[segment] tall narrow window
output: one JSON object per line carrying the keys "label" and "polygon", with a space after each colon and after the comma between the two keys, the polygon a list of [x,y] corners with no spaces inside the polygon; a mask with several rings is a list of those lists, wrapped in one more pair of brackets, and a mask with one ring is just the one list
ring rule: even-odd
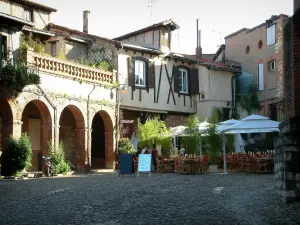
{"label": "tall narrow window", "polygon": [[263,91],[264,89],[264,68],[263,64],[259,64],[258,67],[258,89],[259,91]]}
{"label": "tall narrow window", "polygon": [[275,33],[276,27],[274,23],[273,25],[267,28],[267,46],[271,45],[275,43],[275,35],[276,31]]}
{"label": "tall narrow window", "polygon": [[56,42],[52,42],[51,45],[51,55],[52,57],[56,57],[57,56],[56,47],[56,45],[57,47]]}
{"label": "tall narrow window", "polygon": [[140,86],[145,87],[146,85],[146,63],[143,61],[139,60],[135,60],[135,84],[136,86]]}
{"label": "tall narrow window", "polygon": [[0,35],[0,65],[1,63],[0,67],[2,65],[2,61],[5,60],[6,60],[7,56],[7,37],[5,36]]}
{"label": "tall narrow window", "polygon": [[179,71],[179,89],[180,93],[188,93],[188,73],[186,69],[184,69],[180,68]]}

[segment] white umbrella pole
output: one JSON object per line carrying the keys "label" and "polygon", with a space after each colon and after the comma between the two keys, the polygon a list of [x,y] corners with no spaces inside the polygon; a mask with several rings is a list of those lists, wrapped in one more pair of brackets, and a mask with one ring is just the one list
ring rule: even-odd
{"label": "white umbrella pole", "polygon": [[224,168],[224,174],[227,174],[226,165],[226,155],[225,140],[225,134],[223,134],[223,154]]}

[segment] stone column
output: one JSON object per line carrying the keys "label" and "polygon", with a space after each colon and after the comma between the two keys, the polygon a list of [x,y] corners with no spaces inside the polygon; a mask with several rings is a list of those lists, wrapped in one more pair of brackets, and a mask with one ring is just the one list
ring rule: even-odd
{"label": "stone column", "polygon": [[90,139],[86,138],[87,153],[86,151],[86,165],[89,167],[87,168],[91,168],[91,150],[92,144],[91,146],[92,134],[92,128],[90,129],[86,129],[86,137],[90,137],[88,138]]}
{"label": "stone column", "polygon": [[14,138],[20,138],[22,133],[22,126],[23,122],[20,120],[14,120],[13,123],[13,131],[12,133]]}
{"label": "stone column", "polygon": [[52,144],[54,144],[54,138],[53,131],[55,127],[51,125],[44,125],[40,126],[42,127],[42,144],[41,149],[43,154],[48,154],[48,148],[49,150],[48,143],[51,141]]}
{"label": "stone column", "polygon": [[77,151],[76,153],[77,161],[76,165],[77,169],[81,170],[85,168],[86,164],[86,158],[87,153],[86,142],[86,137],[87,129],[83,128],[77,128],[76,130],[75,128],[76,134],[76,147]]}
{"label": "stone column", "polygon": [[115,165],[114,143],[114,140],[113,135],[114,135],[113,131],[109,132],[104,132],[105,134],[105,168],[109,169],[113,169]]}
{"label": "stone column", "polygon": [[60,129],[60,125],[55,125],[57,126],[53,126],[53,139],[55,146],[58,146],[60,141],[59,138]]}
{"label": "stone column", "polygon": [[280,124],[280,136],[275,142],[275,172],[274,176],[276,192],[281,198],[284,203],[295,201],[300,199],[300,117],[297,118],[289,119],[285,121]]}

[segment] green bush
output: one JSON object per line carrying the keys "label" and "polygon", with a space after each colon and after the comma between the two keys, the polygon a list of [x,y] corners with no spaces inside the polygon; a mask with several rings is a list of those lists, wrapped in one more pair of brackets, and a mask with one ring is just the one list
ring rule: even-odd
{"label": "green bush", "polygon": [[199,121],[198,117],[194,116],[190,116],[185,120],[185,124],[186,128],[184,132],[185,134],[186,135],[182,137],[183,145],[186,150],[186,154],[199,154],[200,149],[201,137],[198,127]]}
{"label": "green bush", "polygon": [[19,175],[23,170],[28,168],[31,166],[32,156],[33,154],[31,144],[29,137],[26,133],[24,133],[18,139],[11,137],[8,140],[8,144],[6,149],[3,154],[1,174],[4,176],[19,176]]}
{"label": "green bush", "polygon": [[135,151],[134,147],[130,140],[127,138],[122,138],[120,139],[118,144],[119,150],[118,149],[119,154],[133,154]]}
{"label": "green bush", "polygon": [[64,147],[62,140],[57,147],[52,144],[52,142],[48,142],[48,153],[51,158],[55,171],[53,172],[56,174],[65,174],[70,171],[71,171],[70,165],[68,163],[65,158]]}

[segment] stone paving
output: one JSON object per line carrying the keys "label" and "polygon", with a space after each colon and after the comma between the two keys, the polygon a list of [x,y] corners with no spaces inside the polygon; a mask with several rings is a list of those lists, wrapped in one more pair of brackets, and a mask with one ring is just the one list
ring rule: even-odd
{"label": "stone paving", "polygon": [[52,224],[74,225],[78,224],[93,225],[105,224],[109,225],[158,224],[210,224],[243,225],[286,224],[291,225],[300,223],[300,202],[285,205],[278,198],[274,190],[273,175],[232,174],[226,175],[187,175],[165,174],[155,174],[150,178],[145,175],[136,178],[128,176],[120,177],[113,173],[104,173],[102,174],[74,175],[70,177],[31,179],[27,180],[0,180],[0,224],[6,225],[15,224],[41,224],[45,225]]}

